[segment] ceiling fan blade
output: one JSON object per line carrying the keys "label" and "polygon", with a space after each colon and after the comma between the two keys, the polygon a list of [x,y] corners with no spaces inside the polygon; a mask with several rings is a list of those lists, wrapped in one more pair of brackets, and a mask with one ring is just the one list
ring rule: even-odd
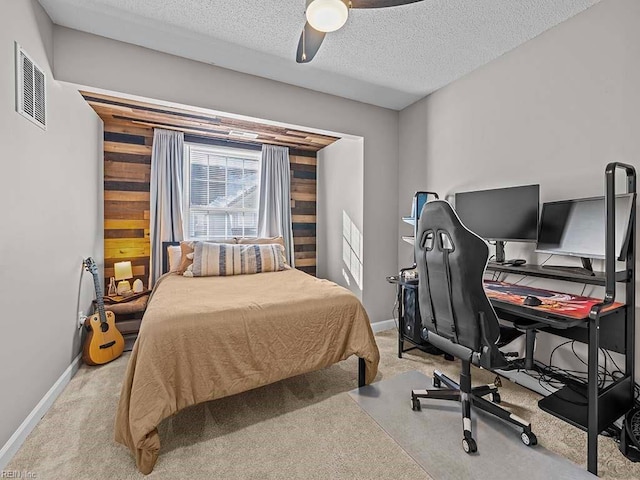
{"label": "ceiling fan blade", "polygon": [[308,63],[314,58],[322,43],[326,34],[324,32],[320,32],[316,30],[307,22],[301,35],[300,38],[297,51],[296,58],[297,63]]}
{"label": "ceiling fan blade", "polygon": [[379,8],[392,7],[406,5],[419,2],[424,0],[351,0],[351,8],[356,8],[360,9],[369,8]]}

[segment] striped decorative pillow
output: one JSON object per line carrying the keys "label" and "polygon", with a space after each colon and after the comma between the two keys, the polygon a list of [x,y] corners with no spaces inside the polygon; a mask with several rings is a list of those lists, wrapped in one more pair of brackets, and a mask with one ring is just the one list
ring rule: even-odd
{"label": "striped decorative pillow", "polygon": [[[179,275],[183,275],[187,268],[192,264],[193,260],[193,256],[195,241],[184,241],[180,242],[180,256],[181,258],[180,263],[176,271]],[[237,243],[234,237],[229,239],[213,240],[208,240],[208,243],[214,243],[235,244]]]}
{"label": "striped decorative pillow", "polygon": [[184,276],[202,277],[207,276],[223,276],[281,271],[287,269],[283,246],[276,244],[263,244],[259,245],[247,244],[243,245],[217,244],[202,242],[194,242],[193,263],[185,272]]}

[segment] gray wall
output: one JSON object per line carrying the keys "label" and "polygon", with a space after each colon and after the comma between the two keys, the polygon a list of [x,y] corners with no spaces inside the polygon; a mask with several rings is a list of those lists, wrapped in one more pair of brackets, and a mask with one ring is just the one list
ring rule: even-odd
{"label": "gray wall", "polygon": [[[400,117],[399,213],[407,213],[411,191],[420,188],[434,189],[443,195],[467,190],[536,183],[541,184],[541,201],[602,195],[604,190],[604,169],[607,162],[620,161],[640,166],[640,3],[636,0],[604,0],[593,7],[402,111]],[[523,256],[534,261],[533,245],[507,245],[507,257]],[[407,264],[412,257],[410,248],[399,243],[399,264]],[[561,289],[583,290],[581,285],[550,284]],[[561,258],[555,257],[551,263],[560,263]],[[548,351],[541,344],[540,353]]]}
{"label": "gray wall", "polygon": [[[102,123],[76,91],[53,80],[51,74],[53,26],[37,2],[28,0],[4,0],[0,20],[0,137],[2,145],[2,173],[0,177],[0,204],[2,208],[2,234],[0,238],[0,402],[0,448],[4,444],[68,366],[80,350],[80,335],[76,325],[82,257],[92,255],[100,263],[102,258]],[[43,131],[15,112],[14,41],[18,41],[47,74],[48,108],[48,131]],[[84,275],[79,307],[87,311],[93,296],[93,287],[89,276]]]}
{"label": "gray wall", "polygon": [[[355,242],[350,239],[352,233],[362,232],[364,212],[364,187],[363,182],[364,162],[363,139],[343,138],[318,152],[317,213],[317,240],[318,276],[329,279],[349,289],[361,299],[362,291],[359,273],[362,259],[358,248],[359,240]],[[346,219],[351,225],[346,234],[343,227]],[[352,258],[346,262],[345,254]]]}
{"label": "gray wall", "polygon": [[275,121],[344,133],[364,138],[364,204],[363,225],[365,269],[363,302],[373,322],[387,319],[394,300],[393,289],[385,282],[385,276],[397,271],[396,253],[397,249],[398,121],[398,112],[353,101],[217,67],[57,26],[54,31],[55,47],[55,75],[57,79],[104,89]]}

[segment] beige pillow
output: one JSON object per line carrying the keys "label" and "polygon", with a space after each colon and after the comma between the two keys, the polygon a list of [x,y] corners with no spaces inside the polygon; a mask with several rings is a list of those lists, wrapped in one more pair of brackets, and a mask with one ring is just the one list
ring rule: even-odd
{"label": "beige pillow", "polygon": [[[193,257],[194,249],[195,241],[184,241],[180,242],[181,256],[181,261],[180,265],[176,271],[181,276],[193,262]],[[228,238],[230,239],[212,240],[207,240],[207,243],[224,244],[236,244],[236,238]]]}
{"label": "beige pillow", "polygon": [[282,271],[290,268],[286,263],[284,253],[284,247],[276,243],[262,244],[245,244],[241,245],[225,244],[217,244],[202,242],[195,242],[192,265],[188,266],[183,275],[188,277],[225,276]]}
{"label": "beige pillow", "polygon": [[[279,236],[275,237],[259,237],[255,238],[245,237],[246,238],[238,237],[235,238],[237,244],[254,244],[258,245],[267,244],[276,244],[280,245],[284,248],[286,248],[283,237]],[[286,254],[285,257],[285,262],[288,264],[286,260]]]}
{"label": "beige pillow", "polygon": [[181,246],[170,246],[167,248],[168,252],[168,264],[169,272],[177,272],[181,264]]}
{"label": "beige pillow", "polygon": [[235,239],[237,244],[277,244],[282,245],[284,248],[285,246],[283,237],[280,236],[276,237],[262,237],[256,238],[244,237],[236,237]]}

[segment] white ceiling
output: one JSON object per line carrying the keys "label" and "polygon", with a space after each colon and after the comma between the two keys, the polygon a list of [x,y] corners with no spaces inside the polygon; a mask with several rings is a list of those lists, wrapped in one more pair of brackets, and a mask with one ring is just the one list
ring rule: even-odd
{"label": "white ceiling", "polygon": [[305,0],[39,0],[56,24],[239,71],[394,109],[400,109],[459,78],[598,2],[600,0],[427,0],[412,5],[382,9],[352,10],[346,25],[339,31],[328,34],[318,54],[310,64],[300,65],[294,61],[299,34],[305,22]]}

